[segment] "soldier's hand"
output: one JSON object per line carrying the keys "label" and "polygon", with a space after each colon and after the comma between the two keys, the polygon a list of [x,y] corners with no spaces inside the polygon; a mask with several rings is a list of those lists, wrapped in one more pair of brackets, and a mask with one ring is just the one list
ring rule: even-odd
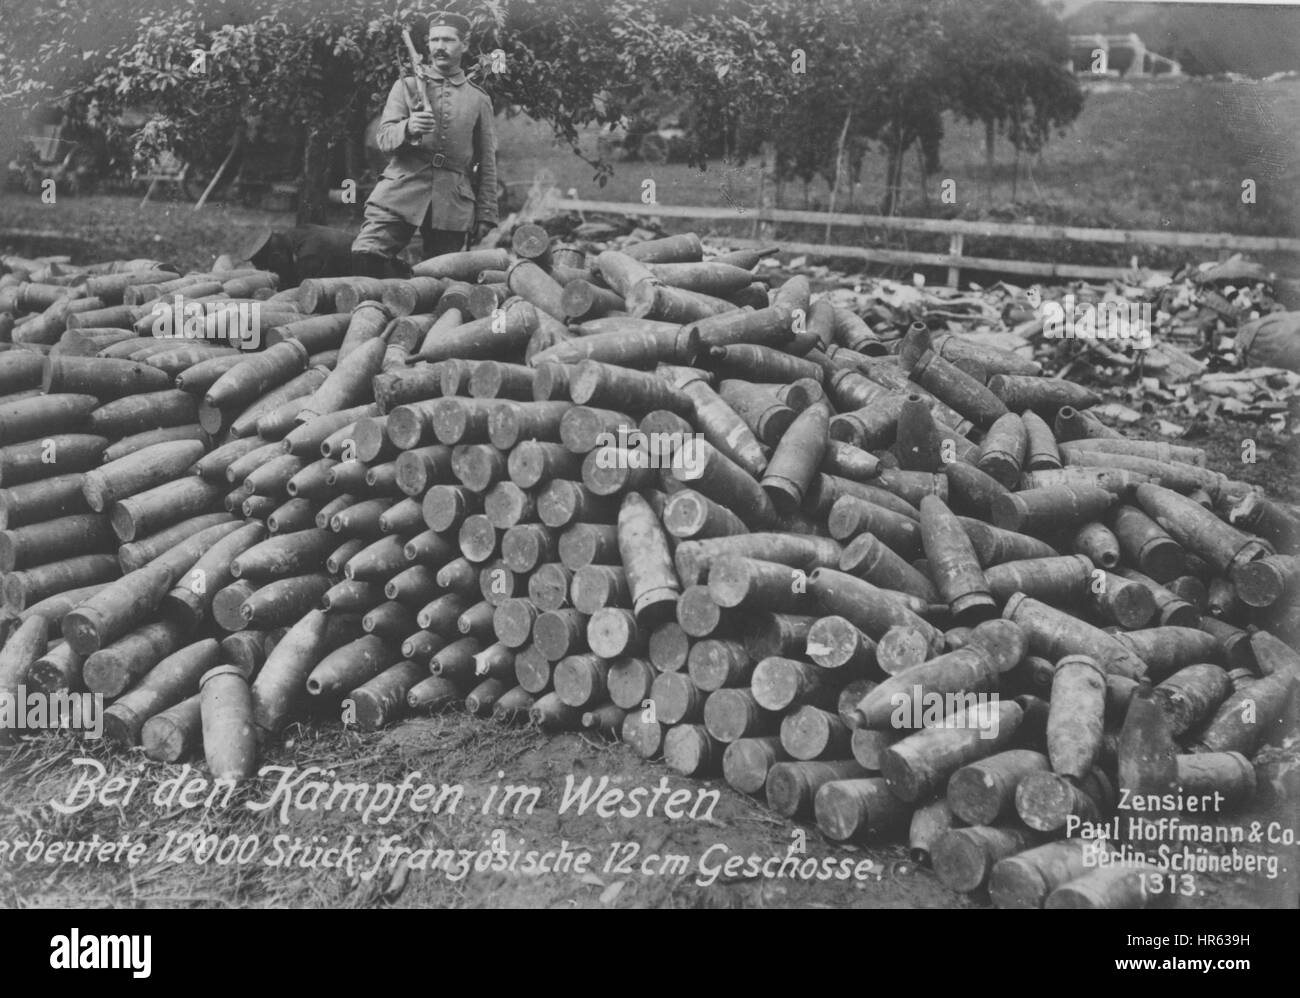
{"label": "soldier's hand", "polygon": [[422,135],[434,131],[437,123],[435,114],[431,112],[416,111],[408,119],[407,127],[410,135]]}
{"label": "soldier's hand", "polygon": [[478,245],[496,228],[496,224],[491,222],[483,221],[477,221],[474,227],[472,242],[473,245]]}

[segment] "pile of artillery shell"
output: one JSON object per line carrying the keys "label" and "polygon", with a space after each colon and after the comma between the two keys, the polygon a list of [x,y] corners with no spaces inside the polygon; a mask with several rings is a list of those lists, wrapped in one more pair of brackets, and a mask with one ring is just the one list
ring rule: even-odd
{"label": "pile of artillery shell", "polygon": [[[102,692],[108,736],[166,762],[202,753],[215,776],[247,778],[287,726],[316,713],[367,730],[455,705],[493,720],[617,738],[682,775],[724,780],[841,843],[905,839],[951,888],[988,891],[997,905],[1124,907],[1158,903],[1150,867],[1100,865],[1077,829],[1113,821],[1119,794],[1215,794],[1238,810],[1271,778],[1251,760],[1294,729],[1300,514],[1213,470],[1196,448],[1125,439],[1087,412],[1099,397],[1022,359],[923,324],[874,331],[859,315],[814,298],[802,276],[769,290],[753,273],[762,254],[740,251],[707,259],[695,235],[665,237],[588,256],[522,226],[512,245],[427,259],[409,280],[327,279],[276,293],[273,276],[250,270],[178,277],[149,260],[82,270],[11,259],[0,287],[0,473],[0,569],[4,574],[0,687]],[[211,339],[160,340],[150,332],[154,306],[179,296],[211,327],[229,303],[261,305],[261,346],[246,353]]]}

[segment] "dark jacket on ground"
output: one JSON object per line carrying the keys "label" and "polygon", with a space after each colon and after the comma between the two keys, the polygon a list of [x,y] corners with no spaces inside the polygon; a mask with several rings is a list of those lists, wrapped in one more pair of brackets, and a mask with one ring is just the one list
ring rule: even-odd
{"label": "dark jacket on ground", "polygon": [[347,232],[325,226],[306,225],[287,230],[275,232],[266,245],[250,259],[254,264],[276,272],[279,277],[281,289],[292,287],[307,279],[326,277],[348,276],[352,274],[351,248],[353,236]]}

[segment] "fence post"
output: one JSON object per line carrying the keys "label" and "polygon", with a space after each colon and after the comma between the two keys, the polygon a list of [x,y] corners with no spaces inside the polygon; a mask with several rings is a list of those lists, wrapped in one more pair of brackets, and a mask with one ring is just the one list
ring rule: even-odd
{"label": "fence post", "polygon": [[[957,232],[950,235],[948,255],[958,257],[963,256],[964,233]],[[960,268],[954,265],[948,267],[947,278],[947,286],[955,290],[959,287]]]}

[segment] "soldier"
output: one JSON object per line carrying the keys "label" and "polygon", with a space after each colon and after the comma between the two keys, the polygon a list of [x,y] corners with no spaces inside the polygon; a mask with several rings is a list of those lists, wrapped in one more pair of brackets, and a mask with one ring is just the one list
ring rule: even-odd
{"label": "soldier", "polygon": [[[400,276],[405,268],[395,260],[418,226],[422,233],[424,258],[464,249],[471,229],[476,243],[497,224],[496,140],[490,96],[468,80],[461,67],[470,25],[467,17],[442,12],[431,19],[427,39],[433,70],[420,70],[422,79],[407,77],[393,84],[376,137],[379,148],[391,156],[388,165],[366,203],[364,224],[352,246],[353,271],[356,275],[378,277]],[[421,86],[427,87],[431,110],[422,110]],[[473,166],[478,166],[477,181],[470,180]]]}

